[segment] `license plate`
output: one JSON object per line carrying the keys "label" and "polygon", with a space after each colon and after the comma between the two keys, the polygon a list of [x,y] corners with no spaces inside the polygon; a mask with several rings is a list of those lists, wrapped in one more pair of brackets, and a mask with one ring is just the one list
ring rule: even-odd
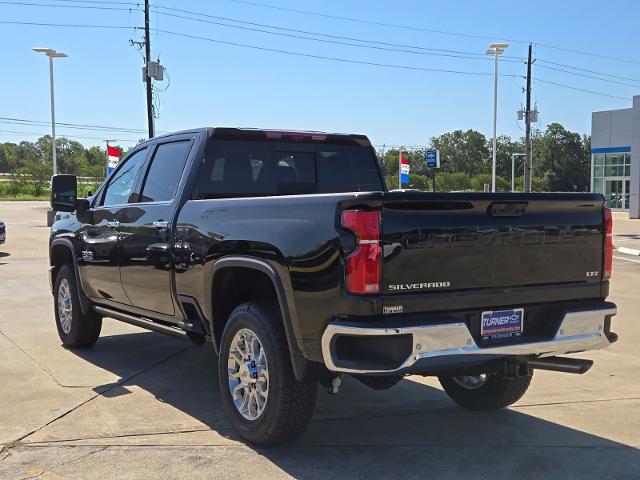
{"label": "license plate", "polygon": [[523,331],[524,308],[494,311],[486,311],[482,313],[481,320],[481,338],[485,340],[502,339],[521,336]]}

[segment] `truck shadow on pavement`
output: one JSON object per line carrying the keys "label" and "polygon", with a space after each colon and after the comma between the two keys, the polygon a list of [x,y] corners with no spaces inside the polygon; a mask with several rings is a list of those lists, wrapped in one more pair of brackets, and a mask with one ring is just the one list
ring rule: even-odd
{"label": "truck shadow on pavement", "polygon": [[[526,414],[521,410],[538,411],[520,408],[491,412],[468,412],[456,406],[440,389],[407,378],[387,391],[373,391],[353,379],[347,378],[339,395],[330,395],[320,388],[314,417],[306,433],[297,442],[273,448],[248,447],[291,476],[306,479],[342,477],[357,478],[420,478],[442,476],[453,478],[602,478],[639,478],[640,452],[630,446]],[[124,379],[119,382],[93,388],[104,397],[99,409],[112,409],[108,416],[121,415],[120,423],[126,426],[118,437],[154,426],[166,429],[166,435],[197,430],[200,436],[191,441],[179,440],[176,445],[191,446],[194,462],[212,461],[209,450],[195,450],[196,446],[237,445],[242,441],[232,428],[223,411],[218,384],[216,359],[211,345],[199,347],[177,342],[164,360],[151,367],[137,352],[148,352],[161,337],[153,332],[103,337],[93,349],[73,352],[79,357]],[[583,415],[606,414],[607,404],[590,407]],[[112,408],[110,403],[126,401],[126,407]],[[148,396],[139,390],[154,396],[158,404],[150,404]],[[553,408],[580,408],[570,403]],[[159,445],[169,445],[165,438]],[[537,388],[535,377],[531,389]],[[530,405],[525,398],[521,405]]]}

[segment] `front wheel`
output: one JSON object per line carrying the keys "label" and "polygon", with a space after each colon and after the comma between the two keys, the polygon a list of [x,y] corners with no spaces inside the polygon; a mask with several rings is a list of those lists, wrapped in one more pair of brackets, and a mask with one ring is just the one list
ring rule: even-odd
{"label": "front wheel", "polygon": [[283,325],[278,305],[273,302],[249,302],[240,305],[232,312],[222,334],[218,362],[220,386],[224,408],[233,426],[240,435],[250,442],[259,445],[272,445],[291,440],[302,434],[311,420],[316,400],[317,386],[315,382],[299,382],[294,375]]}
{"label": "front wheel", "polygon": [[439,381],[450,398],[463,407],[472,410],[494,410],[504,408],[514,403],[524,395],[530,384],[532,376],[509,377],[495,374],[483,374],[481,375],[448,377],[440,376]]}
{"label": "front wheel", "polygon": [[64,346],[72,348],[85,348],[93,345],[97,340],[100,334],[102,323],[102,318],[92,310],[83,315],[81,308],[78,290],[72,264],[65,264],[59,269],[54,286],[54,305],[56,325],[59,336]]}

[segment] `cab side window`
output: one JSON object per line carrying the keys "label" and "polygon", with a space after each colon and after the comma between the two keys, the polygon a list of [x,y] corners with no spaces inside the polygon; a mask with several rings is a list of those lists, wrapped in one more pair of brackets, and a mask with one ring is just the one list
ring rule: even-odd
{"label": "cab side window", "polygon": [[120,205],[127,204],[133,191],[138,175],[146,157],[147,149],[145,148],[136,152],[123,161],[123,165],[114,172],[108,182],[102,201],[102,206]]}
{"label": "cab side window", "polygon": [[159,144],[156,150],[145,180],[140,202],[153,202],[170,201],[174,198],[191,145],[191,140],[185,140]]}

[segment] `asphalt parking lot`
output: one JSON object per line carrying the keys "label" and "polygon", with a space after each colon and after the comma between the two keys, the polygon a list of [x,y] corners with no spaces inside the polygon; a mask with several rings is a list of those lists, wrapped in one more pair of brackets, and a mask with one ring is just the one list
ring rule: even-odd
{"label": "asphalt parking lot", "polygon": [[[106,319],[100,341],[91,350],[73,351],[62,349],[56,333],[47,276],[47,229],[44,202],[0,202],[0,215],[7,223],[8,242],[0,247],[0,445],[0,479],[187,478],[352,478],[480,478],[529,479],[640,478],[640,257],[616,252],[611,298],[620,308],[613,325],[621,340],[609,349],[580,355],[596,361],[591,371],[584,376],[537,371],[527,395],[511,408],[498,412],[471,413],[458,408],[442,391],[436,380],[410,376],[388,391],[378,392],[348,380],[338,397],[320,391],[315,416],[306,434],[294,444],[272,449],[256,449],[241,442],[224,416],[218,391],[214,355],[211,347],[198,347]],[[616,239],[631,245],[635,235],[640,245],[640,221],[628,221],[622,213],[614,216]]]}

